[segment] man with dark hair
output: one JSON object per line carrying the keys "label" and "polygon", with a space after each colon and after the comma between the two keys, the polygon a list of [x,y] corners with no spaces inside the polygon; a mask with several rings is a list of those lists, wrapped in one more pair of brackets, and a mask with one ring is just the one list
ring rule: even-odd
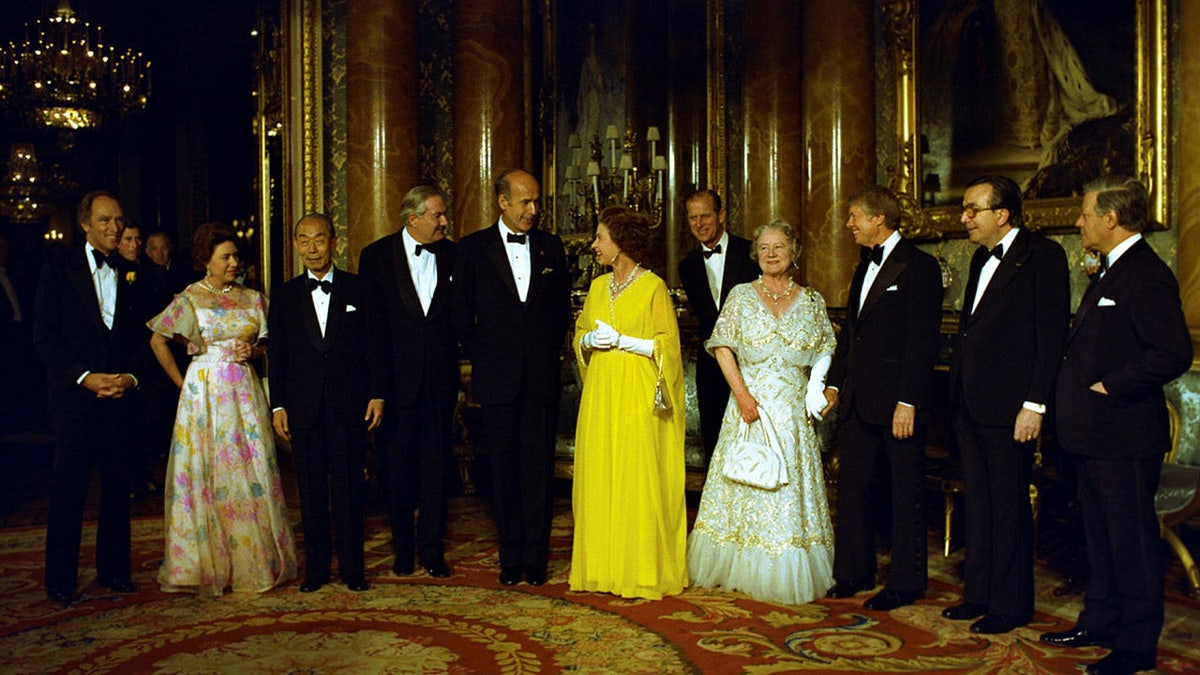
{"label": "man with dark hair", "polygon": [[75,246],[47,262],[43,269],[34,308],[33,342],[47,368],[50,410],[57,443],[46,540],[45,585],[48,598],[66,604],[75,599],[83,516],[92,468],[99,470],[101,490],[100,514],[96,538],[97,583],[113,592],[130,593],[136,590],[130,575],[130,451],[125,434],[137,423],[136,374],[146,360],[137,356],[146,341],[134,276],[116,251],[125,222],[123,207],[115,195],[95,190],[84,197],[77,212],[77,221],[86,238],[83,246]]}
{"label": "man with dark hair", "polygon": [[945,617],[956,621],[983,617],[971,625],[971,631],[984,634],[1004,633],[1029,622],[1033,612],[1034,527],[1029,492],[1034,454],[1064,346],[1069,314],[1069,284],[1066,257],[1060,245],[1022,228],[1021,193],[1015,182],[1005,176],[991,175],[978,178],[969,185],[964,195],[961,219],[972,242],[979,245],[972,258],[951,363],[951,420],[961,458],[965,486],[966,560],[964,567],[964,601],[943,611]]}
{"label": "man with dark hair", "polygon": [[706,189],[690,194],[685,201],[690,231],[700,245],[685,256],[677,268],[690,306],[697,320],[699,345],[695,375],[701,435],[706,458],[710,457],[718,439],[722,421],[730,396],[730,389],[718,364],[703,346],[711,335],[721,308],[730,290],[736,285],[755,280],[760,271],[751,257],[751,241],[727,232],[726,213],[719,194]]}
{"label": "man with dark hair", "polygon": [[522,577],[533,586],[546,583],[552,508],[552,485],[557,421],[561,390],[561,356],[570,319],[570,280],[563,246],[556,234],[536,229],[541,188],[534,176],[518,168],[502,172],[494,184],[501,215],[496,224],[471,234],[459,241],[452,288],[454,326],[472,365],[472,397],[482,408],[482,433],[491,461],[500,544],[501,585],[515,585]]}
{"label": "man with dark hair", "polygon": [[1141,236],[1149,214],[1146,189],[1134,179],[1108,178],[1086,185],[1078,226],[1083,247],[1103,255],[1101,267],[1084,293],[1070,327],[1056,388],[1056,430],[1061,447],[1076,461],[1078,498],[1083,519],[1089,573],[1083,607],[1073,629],[1042,634],[1041,642],[1064,647],[1107,646],[1112,652],[1086,669],[1090,673],[1129,673],[1156,668],[1156,645],[1164,622],[1162,547],[1154,503],[1164,454],[1170,449],[1169,424],[1162,386],[1189,370],[1193,354],[1176,278]]}
{"label": "man with dark hair", "polygon": [[331,501],[340,578],[352,592],[369,589],[364,572],[364,468],[368,432],[377,428],[383,418],[386,366],[383,322],[373,286],[356,275],[334,268],[332,256],[337,240],[333,224],[326,215],[316,213],[303,216],[294,227],[293,245],[306,271],[274,291],[268,317],[273,427],[279,436],[291,442],[298,478],[305,546],[305,576],[299,591],[314,592],[330,581],[332,556],[330,507]]}
{"label": "man with dark hair", "polygon": [[827,594],[832,598],[847,598],[875,586],[876,556],[869,516],[872,478],[878,465],[890,466],[892,558],[886,587],[863,604],[866,609],[885,611],[910,604],[924,595],[927,581],[926,526],[923,505],[923,460],[931,397],[930,392],[940,329],[942,290],[940,269],[935,259],[899,235],[900,206],[894,195],[884,187],[872,185],[855,192],[849,199],[847,225],[864,254],[850,285],[848,315],[840,330],[824,393],[829,403],[820,416],[824,418],[837,403],[840,423],[840,472],[835,533],[834,588]]}
{"label": "man with dark hair", "polygon": [[[363,249],[359,271],[376,286],[382,298],[390,329],[392,376],[389,382],[389,417],[380,435],[381,458],[387,483],[395,575],[408,575],[414,571],[414,547],[421,566],[433,577],[444,578],[452,573],[443,556],[452,459],[453,413],[459,387],[458,350],[454,339],[450,308],[451,284],[456,245],[445,237],[449,225],[445,195],[436,187],[423,185],[412,188],[402,200],[399,216],[400,229]],[[414,539],[414,507],[420,513]]]}

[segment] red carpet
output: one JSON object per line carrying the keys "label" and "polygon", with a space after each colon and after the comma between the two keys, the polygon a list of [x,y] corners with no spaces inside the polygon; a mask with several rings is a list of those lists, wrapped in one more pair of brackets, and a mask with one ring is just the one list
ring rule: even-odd
{"label": "red carpet", "polygon": [[[0,530],[0,663],[6,672],[167,673],[219,672],[592,673],[728,673],[831,672],[1058,673],[1078,671],[1078,661],[1092,661],[1105,654],[1101,649],[1059,650],[1042,646],[1037,634],[1070,626],[1078,609],[1078,597],[1065,602],[1051,597],[1049,575],[1042,574],[1036,623],[1007,635],[988,638],[969,633],[968,623],[943,620],[940,609],[960,600],[953,572],[957,558],[930,554],[932,580],[926,600],[890,613],[862,612],[861,600],[821,601],[795,608],[757,602],[733,592],[694,590],[658,602],[625,600],[607,595],[568,592],[565,585],[572,529],[568,502],[559,501],[550,584],[540,587],[498,585],[494,531],[485,505],[475,498],[459,498],[453,502],[447,557],[456,574],[439,581],[420,573],[404,579],[392,576],[388,538],[382,518],[370,519],[367,559],[373,589],[352,594],[336,582],[313,594],[299,594],[295,584],[263,595],[230,594],[215,600],[159,593],[154,580],[162,545],[160,518],[139,517],[134,524],[135,595],[111,595],[93,583],[91,528],[87,528],[81,580],[83,598],[66,609],[45,599],[40,585],[43,535],[40,527]],[[1200,611],[1190,603],[1170,603],[1158,664],[1162,673],[1200,672],[1200,651],[1193,633]]]}

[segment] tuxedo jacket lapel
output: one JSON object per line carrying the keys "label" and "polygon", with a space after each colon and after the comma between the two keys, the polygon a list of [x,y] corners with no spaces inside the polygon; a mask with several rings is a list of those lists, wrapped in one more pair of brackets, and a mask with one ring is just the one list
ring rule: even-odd
{"label": "tuxedo jacket lapel", "polygon": [[[1005,290],[1020,269],[1028,260],[1031,253],[1029,247],[1029,234],[1024,231],[1020,231],[1014,240],[1010,251],[1004,255],[994,273],[977,306],[970,316],[971,320],[987,313],[996,304],[996,299],[1002,296]],[[968,288],[967,302],[973,302],[976,285]],[[982,260],[979,264],[980,271],[990,254],[982,248],[983,253]],[[973,278],[977,285],[979,275],[974,269],[974,257],[973,259]]]}
{"label": "tuxedo jacket lapel", "polygon": [[[311,296],[311,292],[307,290],[306,281],[298,285],[295,296],[296,309],[299,311],[298,316],[303,325],[305,333],[308,337],[311,344],[318,348],[322,347],[323,338],[318,320],[314,303]],[[332,301],[331,303],[331,315],[332,313]]]}
{"label": "tuxedo jacket lapel", "polygon": [[432,315],[450,303],[450,287],[452,278],[453,266],[451,261],[443,254],[447,248],[439,246],[429,250],[435,257],[437,276],[437,285],[430,303],[428,315]]}
{"label": "tuxedo jacket lapel", "polygon": [[93,279],[86,258],[86,249],[78,248],[71,258],[71,263],[67,271],[69,283],[82,300],[90,321],[103,334],[107,334],[109,330],[104,323]]}
{"label": "tuxedo jacket lapel", "polygon": [[1096,281],[1089,284],[1073,317],[1068,335],[1068,342],[1073,338],[1089,311],[1094,308],[1103,296],[1104,290],[1119,283],[1120,276],[1125,269],[1124,263],[1131,257],[1140,254],[1141,247],[1149,245],[1143,240],[1135,244],[1128,250]]}
{"label": "tuxedo jacket lapel", "polygon": [[[498,225],[488,228],[485,243],[486,248],[485,253],[486,259],[494,266],[501,281],[512,294],[514,298],[519,299],[519,295],[512,272],[512,268],[500,237],[494,230]],[[535,256],[531,262],[531,274],[530,293],[532,293],[534,285],[533,280],[537,276],[534,266],[538,263]],[[530,247],[531,251],[535,248],[531,240]]]}
{"label": "tuxedo jacket lapel", "polygon": [[907,266],[907,256],[903,254],[901,247],[902,243],[888,257],[874,279],[859,313],[859,319],[868,314],[874,306]]}
{"label": "tuxedo jacket lapel", "polygon": [[407,256],[402,237],[398,236],[394,238],[394,246],[392,251],[393,263],[395,274],[395,281],[402,303],[407,311],[420,316],[423,312],[418,295],[412,277],[412,272],[408,262]]}

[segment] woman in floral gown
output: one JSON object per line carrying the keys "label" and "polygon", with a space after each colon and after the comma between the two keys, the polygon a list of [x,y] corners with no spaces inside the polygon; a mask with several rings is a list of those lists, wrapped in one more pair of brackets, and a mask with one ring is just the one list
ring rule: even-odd
{"label": "woman in floral gown", "polygon": [[[221,223],[206,223],[196,230],[193,245],[194,260],[206,270],[205,278],[188,286],[164,311],[147,324],[154,333],[150,346],[166,374],[181,390],[167,470],[164,560],[157,576],[164,592],[188,591],[217,597],[226,590],[265,592],[297,576],[295,548],[277,465],[269,410],[260,381],[248,361],[265,353],[266,301],[262,294],[234,282],[239,268],[236,233]],[[167,347],[171,338],[185,341],[192,359],[184,378]]]}
{"label": "woman in floral gown", "polygon": [[[593,249],[599,262],[614,270],[594,280],[576,325],[574,344],[583,384],[577,427],[572,505],[575,522],[569,586],[572,591],[610,592],[624,597],[656,599],[679,593],[687,585],[683,378],[678,327],[674,307],[663,279],[639,265],[651,241],[647,217],[624,207],[608,207],[601,214]],[[664,390],[672,405],[669,410],[656,410],[655,393],[660,371]]]}
{"label": "woman in floral gown", "polygon": [[[791,226],[782,220],[757,229],[753,251],[763,273],[758,280],[732,288],[706,347],[719,362],[732,390],[711,462],[687,552],[689,576],[697,586],[740,590],[757,599],[787,604],[802,604],[823,596],[832,585],[833,536],[824,483],[819,444],[812,422],[826,404],[822,388],[836,342],[823,299],[814,289],[797,286],[790,273],[801,249]],[[789,481],[772,491],[729,480],[723,472],[737,441],[740,420],[753,425],[760,417],[760,409],[765,410],[779,437]]]}

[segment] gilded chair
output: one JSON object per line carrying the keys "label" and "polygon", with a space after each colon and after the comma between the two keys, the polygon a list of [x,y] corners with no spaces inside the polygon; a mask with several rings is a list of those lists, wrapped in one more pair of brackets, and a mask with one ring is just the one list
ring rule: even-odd
{"label": "gilded chair", "polygon": [[1200,509],[1200,455],[1181,456],[1179,445],[1181,430],[1181,418],[1178,410],[1169,399],[1167,405],[1170,422],[1171,451],[1164,458],[1159,486],[1155,498],[1155,504],[1160,523],[1161,535],[1181,562],[1189,583],[1189,596],[1200,597],[1200,572],[1193,557],[1179,536],[1178,527]]}

